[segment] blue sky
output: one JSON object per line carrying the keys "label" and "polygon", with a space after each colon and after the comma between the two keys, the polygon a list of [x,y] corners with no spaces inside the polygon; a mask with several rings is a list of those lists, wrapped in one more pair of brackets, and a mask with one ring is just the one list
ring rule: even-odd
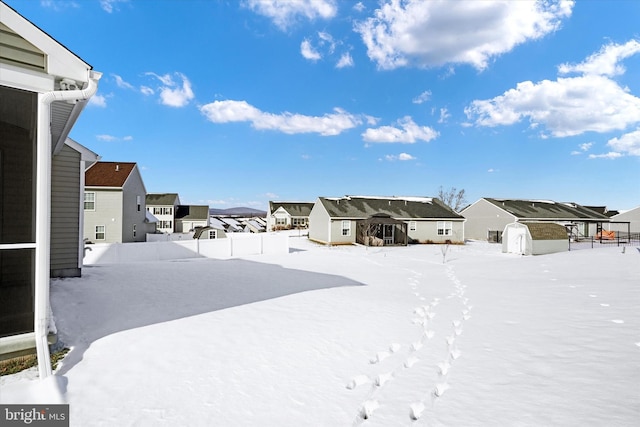
{"label": "blue sky", "polygon": [[485,2],[301,0],[156,0],[5,0],[8,4],[103,74],[98,91],[69,136],[109,161],[137,161],[148,192],[178,192],[183,202],[221,208],[244,206],[266,209],[268,200],[315,200],[317,196],[368,195],[436,196],[439,187],[465,189],[469,204],[482,197],[546,199],[629,210],[640,203],[640,1]]}

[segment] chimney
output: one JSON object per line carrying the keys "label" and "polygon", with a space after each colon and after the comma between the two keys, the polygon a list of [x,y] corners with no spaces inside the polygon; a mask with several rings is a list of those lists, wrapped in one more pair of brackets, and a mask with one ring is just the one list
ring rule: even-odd
{"label": "chimney", "polygon": [[115,170],[117,173],[120,169],[119,164],[116,164],[115,169]]}

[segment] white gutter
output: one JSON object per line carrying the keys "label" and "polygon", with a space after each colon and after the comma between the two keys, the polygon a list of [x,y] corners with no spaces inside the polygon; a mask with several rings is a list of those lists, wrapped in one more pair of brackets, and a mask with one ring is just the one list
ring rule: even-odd
{"label": "white gutter", "polygon": [[53,91],[38,94],[37,150],[36,179],[36,226],[35,271],[34,324],[35,340],[37,355],[39,375],[41,380],[51,376],[50,354],[47,339],[49,323],[50,239],[51,185],[50,186],[52,153],[51,146],[51,103],[55,101],[68,101],[87,100],[96,93],[98,81],[103,74],[93,71],[89,71],[87,88],[79,90]]}

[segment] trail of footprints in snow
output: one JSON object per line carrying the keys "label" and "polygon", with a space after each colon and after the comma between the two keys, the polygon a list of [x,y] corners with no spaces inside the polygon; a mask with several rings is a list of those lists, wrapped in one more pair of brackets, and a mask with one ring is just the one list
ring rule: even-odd
{"label": "trail of footprints in snow", "polygon": [[[413,313],[418,316],[413,319],[413,323],[423,325],[420,339],[408,345],[408,355],[404,362],[393,371],[382,373],[373,378],[363,375],[355,376],[347,385],[347,389],[353,389],[367,383],[372,383],[370,392],[360,408],[353,425],[357,425],[371,417],[380,404],[375,398],[379,391],[402,371],[410,368],[421,360],[416,355],[435,334],[430,327],[430,322],[436,315],[434,309],[440,302],[440,298],[433,298],[429,304],[416,307]],[[448,355],[444,360],[437,364],[438,381],[430,391],[426,399],[413,403],[409,406],[411,420],[418,420],[426,409],[426,404],[430,401],[432,405],[450,388],[447,378],[453,363],[462,355],[456,344],[456,339],[463,333],[463,322],[469,319],[472,307],[465,295],[466,286],[462,285],[455,275],[450,265],[447,269],[447,278],[455,284],[455,291],[450,294],[447,299],[456,297],[460,299],[463,306],[461,319],[452,321],[453,330],[452,334],[446,337]],[[378,352],[369,362],[376,365],[397,352],[403,347],[399,344],[395,343],[389,346],[388,350]],[[416,290],[419,282],[416,278],[409,278],[409,283],[414,295],[421,301],[427,300]],[[413,272],[415,277],[419,277],[421,273]]]}

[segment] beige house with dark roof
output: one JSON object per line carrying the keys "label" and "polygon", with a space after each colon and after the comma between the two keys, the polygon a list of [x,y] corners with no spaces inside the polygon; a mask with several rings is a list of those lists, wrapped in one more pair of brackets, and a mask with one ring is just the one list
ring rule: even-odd
{"label": "beige house with dark roof", "polygon": [[607,223],[611,220],[605,215],[601,214],[575,203],[566,203],[547,200],[507,199],[487,198],[482,198],[459,212],[466,218],[465,235],[467,239],[498,241],[506,225],[515,222],[552,222],[567,226],[577,237],[589,236],[590,225]]}
{"label": "beige house with dark roof", "polygon": [[[420,197],[394,197],[347,196],[337,198],[319,197],[315,203],[309,217],[309,239],[330,245],[361,243],[368,244],[371,238],[382,245],[403,245],[409,243],[464,243],[465,229],[465,219],[436,198]],[[366,225],[372,227],[362,228]]]}
{"label": "beige house with dark roof", "polygon": [[209,205],[177,205],[175,211],[175,231],[183,233],[192,232],[199,227],[209,227]]}
{"label": "beige house with dark roof", "polygon": [[146,234],[155,232],[155,223],[150,223],[147,218],[147,210],[145,204],[145,187],[136,163],[126,162],[96,162],[85,171],[84,210],[84,238],[90,243],[112,243],[141,242],[146,240]]}
{"label": "beige house with dark roof", "polygon": [[267,230],[272,231],[277,229],[300,228],[308,228],[309,224],[309,216],[314,205],[314,202],[269,201],[269,210],[267,214]]}

